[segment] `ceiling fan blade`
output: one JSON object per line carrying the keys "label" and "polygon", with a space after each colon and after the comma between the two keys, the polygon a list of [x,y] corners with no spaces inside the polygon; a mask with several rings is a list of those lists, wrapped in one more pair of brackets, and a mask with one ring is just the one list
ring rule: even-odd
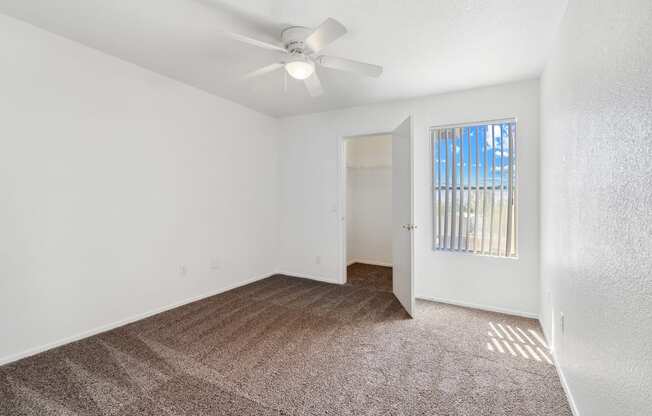
{"label": "ceiling fan blade", "polygon": [[347,33],[346,28],[338,21],[332,18],[328,18],[305,39],[304,43],[314,54],[335,40]]}
{"label": "ceiling fan blade", "polygon": [[316,62],[325,67],[352,72],[362,75],[373,77],[378,77],[382,74],[383,70],[381,66],[365,63],[347,59],[328,56],[321,56],[316,59]]}
{"label": "ceiling fan blade", "polygon": [[274,44],[262,41],[255,39],[242,35],[231,32],[225,31],[220,32],[225,36],[238,41],[255,46],[263,48],[277,51],[287,53],[286,49],[279,45]]}
{"label": "ceiling fan blade", "polygon": [[319,96],[323,94],[323,89],[320,81],[318,77],[316,72],[312,72],[314,73],[309,77],[304,80],[305,85],[308,90],[309,94],[314,97]]}
{"label": "ceiling fan blade", "polygon": [[248,73],[243,76],[244,79],[248,79],[266,74],[268,73],[284,67],[284,63],[274,63],[258,69]]}

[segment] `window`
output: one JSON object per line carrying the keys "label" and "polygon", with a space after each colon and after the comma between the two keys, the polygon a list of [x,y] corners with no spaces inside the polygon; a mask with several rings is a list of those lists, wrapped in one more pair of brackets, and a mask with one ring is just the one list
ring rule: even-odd
{"label": "window", "polygon": [[443,251],[455,251],[475,254],[508,257],[517,257],[517,249],[516,160],[516,119],[430,128],[433,153],[433,228],[434,232],[433,249]]}

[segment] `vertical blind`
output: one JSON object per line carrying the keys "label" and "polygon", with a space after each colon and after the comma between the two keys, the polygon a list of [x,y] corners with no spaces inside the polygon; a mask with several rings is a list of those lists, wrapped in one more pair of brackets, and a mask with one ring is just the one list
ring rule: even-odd
{"label": "vertical blind", "polygon": [[492,122],[431,128],[431,135],[433,154],[433,210],[434,250],[456,251],[477,254],[510,257],[517,257],[517,242],[516,169],[517,165],[515,136],[516,120],[504,120]]}

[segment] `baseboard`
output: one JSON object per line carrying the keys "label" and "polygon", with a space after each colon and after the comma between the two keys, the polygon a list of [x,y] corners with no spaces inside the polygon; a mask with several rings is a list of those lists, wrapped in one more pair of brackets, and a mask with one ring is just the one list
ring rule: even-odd
{"label": "baseboard", "polygon": [[288,276],[308,279],[328,283],[337,284],[341,284],[340,280],[313,275],[302,273],[298,273],[287,271],[278,271],[277,274],[285,275]]}
{"label": "baseboard", "polygon": [[547,344],[550,348],[551,355],[553,359],[554,364],[563,389],[569,404],[573,416],[580,416],[580,413],[578,409],[573,396],[567,382],[566,378],[560,365],[555,351],[546,334],[545,330],[543,330],[544,337]]}
{"label": "baseboard", "polygon": [[86,331],[37,347],[31,348],[23,352],[0,358],[0,366],[61,346],[123,326],[172,309],[237,288],[266,278],[272,276],[277,273],[268,273],[234,284],[224,287],[214,291],[180,301],[158,308],[115,322]]}
{"label": "baseboard", "polygon": [[356,263],[361,263],[365,264],[372,265],[387,267],[393,267],[392,263],[383,262],[371,260],[361,259],[355,259],[351,261],[346,265],[350,265]]}
{"label": "baseboard", "polygon": [[433,297],[423,296],[416,296],[417,300],[418,299],[443,303],[470,308],[500,313],[517,316],[534,319],[539,319],[537,314],[509,309],[471,303],[447,299]]}

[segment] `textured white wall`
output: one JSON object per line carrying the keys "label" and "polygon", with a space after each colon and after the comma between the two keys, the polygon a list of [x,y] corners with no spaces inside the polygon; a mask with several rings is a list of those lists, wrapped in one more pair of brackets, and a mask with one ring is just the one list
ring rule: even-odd
{"label": "textured white wall", "polygon": [[[537,79],[508,84],[422,98],[281,119],[281,226],[280,271],[331,281],[338,281],[345,258],[341,258],[339,228],[340,217],[338,195],[338,155],[342,137],[393,131],[408,115],[412,114],[415,135],[413,152],[415,185],[414,214],[418,228],[415,232],[415,272],[417,296],[427,297],[536,316],[539,310],[539,84]],[[519,169],[519,260],[448,253],[437,253],[432,250],[432,164],[428,128],[432,126],[471,121],[518,117]]]}
{"label": "textured white wall", "polygon": [[[542,323],[548,338],[553,339],[555,352],[577,410],[583,416],[643,416],[652,413],[652,222],[652,27],[652,1],[571,0],[555,48],[542,79],[542,138],[541,153]],[[565,333],[561,334],[560,313],[565,315]]]}
{"label": "textured white wall", "polygon": [[[52,343],[191,298],[201,296],[274,272],[276,266],[278,230],[277,120],[247,109],[7,17],[0,15],[0,150],[0,363]],[[188,268],[185,277],[178,273],[182,263]]]}

